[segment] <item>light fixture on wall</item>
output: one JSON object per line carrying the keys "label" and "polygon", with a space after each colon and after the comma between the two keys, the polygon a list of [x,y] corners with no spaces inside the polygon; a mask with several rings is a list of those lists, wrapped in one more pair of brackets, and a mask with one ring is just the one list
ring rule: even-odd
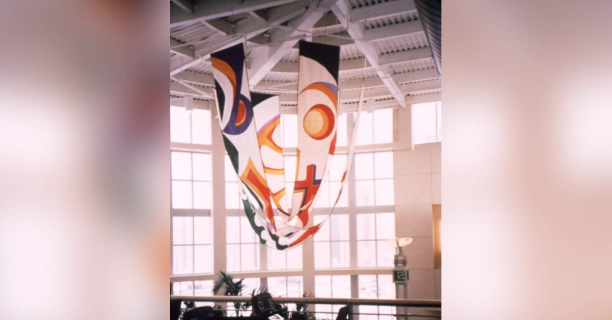
{"label": "light fixture on wall", "polygon": [[397,254],[403,254],[402,250],[401,248],[406,246],[412,243],[413,242],[413,238],[394,238],[390,239],[385,240],[390,244],[397,248],[396,253]]}

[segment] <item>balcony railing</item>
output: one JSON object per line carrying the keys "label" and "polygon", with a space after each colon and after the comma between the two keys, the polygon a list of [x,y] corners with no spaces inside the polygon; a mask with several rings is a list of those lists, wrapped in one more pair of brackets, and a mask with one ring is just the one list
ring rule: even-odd
{"label": "balcony railing", "polygon": [[[324,298],[308,297],[302,298],[280,297],[273,297],[274,303],[285,304],[332,305],[337,307],[342,306],[348,306],[348,320],[381,320],[385,319],[396,320],[441,319],[441,300],[399,299],[381,299],[347,298]],[[242,302],[251,302],[251,296],[171,296],[171,300],[180,300],[184,302],[197,302],[218,305],[228,316],[236,312],[232,309],[224,308],[225,303]],[[389,307],[395,307],[394,313],[368,312],[359,312],[360,306],[370,306]],[[338,311],[334,312],[317,310],[307,310],[307,312],[319,319],[336,319]],[[242,311],[244,316],[248,316],[251,311]]]}

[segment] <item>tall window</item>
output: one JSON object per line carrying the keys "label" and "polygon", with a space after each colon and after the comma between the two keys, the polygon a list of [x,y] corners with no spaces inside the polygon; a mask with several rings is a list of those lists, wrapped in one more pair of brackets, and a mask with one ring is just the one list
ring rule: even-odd
{"label": "tall window", "polygon": [[225,157],[225,201],[227,209],[236,209],[243,208],[240,192],[240,183],[237,175],[233,167],[230,159],[227,154]]}
{"label": "tall window", "polygon": [[412,118],[412,145],[439,142],[441,142],[441,101],[437,102],[433,102],[417,104],[413,104],[411,108]]}
{"label": "tall window", "polygon": [[290,297],[302,297],[303,293],[303,280],[301,276],[292,276],[288,277],[269,277],[267,280],[268,284],[267,286],[269,290],[273,296]]}
{"label": "tall window", "polygon": [[213,272],[213,265],[212,234],[210,217],[178,217],[174,216],[172,220],[173,230],[173,272],[175,275],[186,274],[209,274]]}
{"label": "tall window", "polygon": [[[323,275],[321,276],[315,276],[315,296],[321,298],[351,298],[351,283],[349,275]],[[334,319],[332,312],[336,314],[343,305],[321,305],[316,305],[316,310],[317,312],[316,317],[319,319]]]}
{"label": "tall window", "polygon": [[[332,160],[330,164],[325,178],[317,194],[317,198],[315,204],[317,208],[328,208],[334,205],[339,191],[340,190],[342,177],[345,169],[347,158],[347,154],[338,154],[333,156]],[[349,202],[348,201],[349,186],[346,185],[341,196],[336,206],[339,207],[348,207]]]}
{"label": "tall window", "polygon": [[260,245],[258,237],[251,227],[247,218],[243,216],[238,217],[227,217],[227,229],[226,233],[227,253],[227,271],[231,272],[238,271],[252,271],[260,269]]}
{"label": "tall window", "polygon": [[355,154],[354,162],[355,166],[356,192],[356,206],[371,206],[394,205],[394,199],[393,161],[393,152],[376,152],[374,153],[361,153]]}
{"label": "tall window", "polygon": [[[359,298],[384,299],[395,299],[395,287],[391,275],[358,275],[359,289]],[[359,319],[370,320],[393,320],[396,318],[392,316],[396,312],[395,307],[389,306],[367,306],[363,305],[359,307]],[[381,316],[377,316],[378,313]]]}
{"label": "tall window", "polygon": [[[327,221],[323,224],[321,228],[314,237],[315,254],[315,269],[338,268],[345,268],[350,267],[349,227],[349,219],[347,214],[332,214]],[[314,220],[315,224],[321,222],[325,217],[320,215],[315,215]]]}
{"label": "tall window", "polygon": [[172,195],[172,244],[173,274],[177,275],[192,274],[209,274],[213,272],[212,232],[210,215],[211,195],[210,155],[205,153],[177,152],[173,151],[171,155]]}
{"label": "tall window", "polygon": [[172,207],[175,209],[211,209],[211,173],[210,171],[211,163],[210,154],[202,153],[180,152],[174,151],[171,152],[172,174]]}
{"label": "tall window", "polygon": [[190,296],[212,296],[213,280],[207,280],[205,281],[191,281],[173,282],[173,295]]}
{"label": "tall window", "polygon": [[267,266],[268,270],[302,270],[302,245],[297,247],[284,250],[280,251],[269,247],[267,247]]}
{"label": "tall window", "polygon": [[381,109],[370,112],[362,112],[361,114],[356,142],[357,145],[366,145],[390,143],[393,143],[393,109]]}
{"label": "tall window", "polygon": [[182,107],[176,107],[172,106],[170,111],[171,129],[171,142],[185,143],[207,145],[211,145],[210,116],[210,110],[194,109],[189,111]]}
{"label": "tall window", "polygon": [[393,267],[394,246],[384,240],[390,239],[395,237],[395,213],[375,213],[370,214],[357,214],[357,237],[358,267]]}

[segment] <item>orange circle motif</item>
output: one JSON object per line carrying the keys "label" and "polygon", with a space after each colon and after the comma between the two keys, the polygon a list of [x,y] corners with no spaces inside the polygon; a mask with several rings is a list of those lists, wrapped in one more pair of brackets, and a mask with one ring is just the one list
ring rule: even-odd
{"label": "orange circle motif", "polygon": [[310,108],[306,113],[303,120],[303,127],[306,133],[312,138],[316,140],[322,140],[330,136],[333,131],[335,124],[335,116],[332,110],[327,106],[323,104],[317,104]]}

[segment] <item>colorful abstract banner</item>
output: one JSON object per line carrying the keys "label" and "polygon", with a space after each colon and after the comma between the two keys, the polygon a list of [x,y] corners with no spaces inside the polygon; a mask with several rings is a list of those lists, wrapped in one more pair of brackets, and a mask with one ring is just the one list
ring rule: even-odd
{"label": "colorful abstract banner", "polygon": [[242,200],[249,222],[262,243],[279,250],[297,246],[315,234],[333,210],[341,195],[354,152],[356,129],[362,104],[360,100],[341,186],[333,205],[324,221],[316,225],[310,225],[312,212],[315,206],[318,192],[332,158],[335,154],[338,111],[338,101],[339,47],[300,41],[297,108],[298,119],[297,134],[298,140],[296,174],[293,194],[287,195],[285,187],[285,173],[280,126],[280,101],[278,96],[250,93],[242,44],[222,50],[211,55],[216,91],[217,108],[225,146],[234,169],[240,180]]}

